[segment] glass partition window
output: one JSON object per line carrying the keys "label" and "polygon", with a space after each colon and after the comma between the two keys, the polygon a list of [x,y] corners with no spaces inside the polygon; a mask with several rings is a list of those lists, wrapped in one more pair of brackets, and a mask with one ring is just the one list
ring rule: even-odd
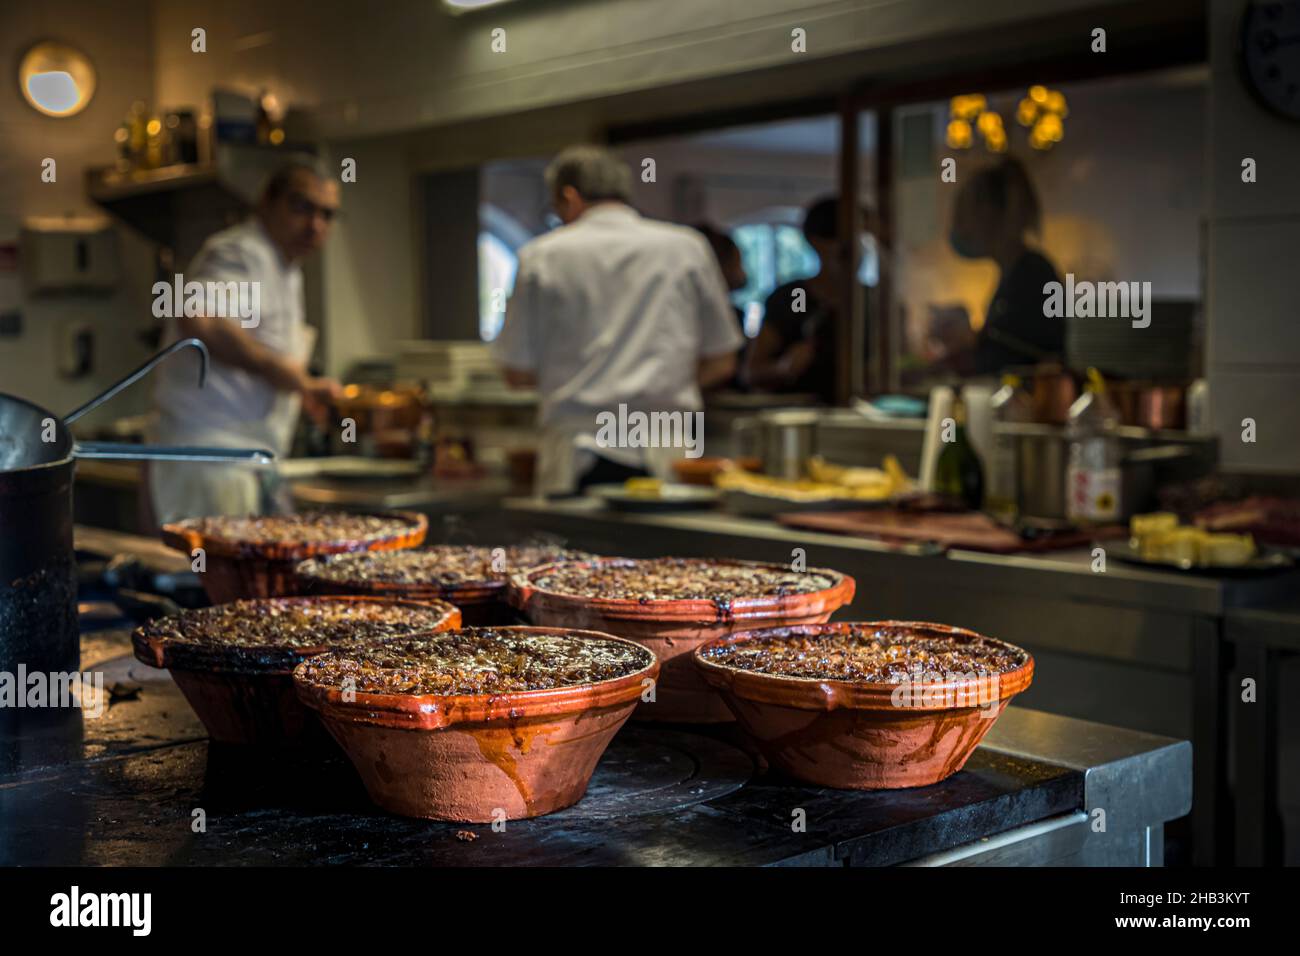
{"label": "glass partition window", "polygon": [[760,330],[767,298],[780,285],[817,274],[820,263],[815,252],[804,238],[799,227],[791,224],[791,220],[797,222],[802,211],[796,207],[781,207],[757,216],[757,220],[734,226],[730,232],[740,251],[749,282],[732,294],[733,303],[743,311],[745,333],[752,339]]}

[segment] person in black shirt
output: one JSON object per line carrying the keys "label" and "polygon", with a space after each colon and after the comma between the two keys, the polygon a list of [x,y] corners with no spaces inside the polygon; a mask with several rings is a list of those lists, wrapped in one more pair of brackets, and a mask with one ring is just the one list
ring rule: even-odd
{"label": "person in black shirt", "polygon": [[1022,163],[1008,157],[995,166],[984,168],[965,181],[956,198],[950,242],[959,256],[973,259],[992,258],[1000,269],[1000,280],[988,308],[984,324],[976,336],[972,354],[959,364],[979,375],[994,375],[1011,366],[1026,366],[1063,356],[1066,330],[1062,319],[1044,316],[1045,284],[1061,281],[1052,262],[1026,244],[1025,235],[1041,231],[1041,214],[1037,195]]}
{"label": "person in black shirt", "polygon": [[843,259],[838,239],[837,219],[838,199],[832,196],[819,199],[808,208],[803,225],[804,236],[819,257],[821,266],[816,275],[784,284],[773,291],[766,301],[762,328],[749,352],[746,373],[750,386],[759,390],[815,394],[828,405],[835,401],[836,332],[842,287]]}

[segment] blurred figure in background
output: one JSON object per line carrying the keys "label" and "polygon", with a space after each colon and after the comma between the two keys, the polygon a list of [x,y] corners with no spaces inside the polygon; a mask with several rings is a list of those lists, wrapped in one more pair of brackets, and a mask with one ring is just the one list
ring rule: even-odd
{"label": "blurred figure in background", "polygon": [[[707,223],[697,223],[693,227],[705,237],[711,247],[728,290],[733,293],[747,285],[749,280],[739,247],[729,234]],[[738,368],[736,374],[728,382],[722,383],[722,387],[737,389],[743,389],[743,376],[745,345],[743,343],[738,356]],[[738,325],[743,335],[745,319],[744,311],[733,304],[732,308],[736,316]]]}
{"label": "blurred figure in background", "polygon": [[[205,389],[195,389],[193,365],[183,361],[167,363],[158,368],[154,401],[159,416],[154,438],[160,444],[267,448],[281,458],[289,452],[301,405],[320,421],[342,389],[333,379],[313,377],[307,367],[316,336],[305,320],[301,260],[324,246],[340,204],[339,183],[310,165],[291,162],[271,175],[251,218],[208,238],[184,274],[185,282],[257,285],[258,316],[246,326],[241,315],[233,314],[230,297],[209,295],[202,315],[174,315],[165,319],[163,345],[191,336],[204,342],[212,359]],[[160,524],[188,517],[259,513],[264,506],[260,471],[236,465],[153,461],[148,469],[153,518]]]}
{"label": "blurred figure in background", "polygon": [[[844,253],[838,238],[838,197],[830,196],[819,199],[808,207],[803,223],[803,235],[820,259],[819,271],[811,277],[791,281],[775,289],[767,299],[762,327],[749,351],[746,376],[750,387],[768,391],[813,394],[828,405],[835,401],[837,332],[842,308]],[[864,226],[869,216],[864,211],[862,217]]]}
{"label": "blurred figure in background", "polygon": [[738,350],[743,343],[720,270],[706,241],[691,228],[647,220],[630,206],[631,170],[608,151],[596,146],[572,146],[557,156],[544,174],[553,205],[564,225],[525,244],[519,251],[518,272],[502,330],[492,347],[510,385],[538,388],[540,435],[536,489],[539,494],[569,494],[594,484],[619,482],[644,474],[670,479],[672,462],[683,455],[680,448],[611,447],[598,441],[598,414],[617,414],[621,405],[640,413],[702,410],[701,391],[732,378]]}
{"label": "blurred figure in background", "polygon": [[992,259],[999,267],[999,281],[987,310],[984,324],[965,349],[953,349],[949,363],[959,373],[993,376],[1008,367],[1029,365],[1063,357],[1065,341],[1064,320],[1044,316],[1044,285],[1061,281],[1052,262],[1026,242],[1026,236],[1041,233],[1041,211],[1037,194],[1022,163],[1011,157],[966,178],[955,200],[950,243],[956,254],[968,259]]}

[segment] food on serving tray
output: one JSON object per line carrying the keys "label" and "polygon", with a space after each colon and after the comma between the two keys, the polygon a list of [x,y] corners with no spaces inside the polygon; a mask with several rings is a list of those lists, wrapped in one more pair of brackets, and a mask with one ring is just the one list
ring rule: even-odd
{"label": "food on serving tray", "polygon": [[635,643],[597,632],[574,629],[509,627],[473,628],[340,650],[306,661],[293,673],[299,700],[314,711],[349,756],[375,802],[393,813],[470,823],[536,816],[569,806],[582,797],[601,754],[659,672],[653,653]]}
{"label": "food on serving tray", "polygon": [[882,501],[912,490],[913,484],[894,456],[885,456],[882,469],[834,465],[819,457],[810,458],[807,465],[808,478],[793,480],[752,473],[733,468],[722,471],[714,478],[717,488],[802,502],[826,500],[853,499],[868,501]]}
{"label": "food on serving tray", "polygon": [[650,498],[659,498],[663,492],[664,484],[661,479],[649,477],[634,477],[626,480],[623,486],[626,493],[632,496]]}
{"label": "food on serving tray", "polygon": [[1148,536],[1171,531],[1179,526],[1179,520],[1177,515],[1169,512],[1159,512],[1150,514],[1133,516],[1130,521],[1130,532],[1133,537],[1139,539]]}
{"label": "food on serving tray", "polygon": [[761,461],[753,457],[745,457],[736,459],[707,456],[695,459],[683,458],[674,461],[673,468],[677,479],[683,483],[713,487],[715,477],[719,472],[730,469],[740,469],[753,472],[761,470]]}
{"label": "food on serving tray", "polygon": [[244,600],[155,619],[133,633],[134,656],[151,666],[168,669],[212,737],[221,742],[267,744],[299,743],[314,722],[297,701],[290,676],[295,665],[326,651],[459,627],[462,618],[458,609],[442,601],[411,602],[369,597],[296,597]]}
{"label": "food on serving tray", "polygon": [[1198,540],[1198,563],[1203,566],[1218,567],[1239,566],[1251,560],[1258,553],[1252,535],[1241,535],[1225,533],[1217,534],[1203,532]]}
{"label": "food on serving tray", "polygon": [[900,788],[933,784],[960,770],[1010,700],[1032,683],[1035,662],[1024,649],[962,629],[931,623],[890,621],[767,628],[723,637],[696,649],[693,659],[704,680],[717,689],[742,728],[772,764],[792,776],[815,785],[854,789]]}
{"label": "food on serving tray", "polygon": [[662,558],[643,560],[607,558],[537,568],[511,579],[510,601],[534,623],[555,627],[588,627],[637,641],[654,651],[663,667],[654,698],[641,703],[637,719],[676,722],[716,722],[734,719],[715,692],[705,684],[689,658],[696,645],[749,626],[820,623],[853,598],[854,580],[834,570],[812,568],[799,572],[782,565],[710,559]]}
{"label": "food on serving tray", "polygon": [[1133,545],[1144,559],[1198,567],[1237,567],[1249,562],[1257,553],[1254,539],[1248,534],[1211,533],[1202,528],[1178,524],[1177,516],[1167,513],[1134,516],[1130,524]]}
{"label": "food on serving tray", "polygon": [[1212,532],[1231,532],[1250,535],[1259,543],[1281,547],[1300,547],[1300,499],[1269,496],[1252,496],[1241,501],[1216,503],[1198,512],[1194,519],[1196,524]]}

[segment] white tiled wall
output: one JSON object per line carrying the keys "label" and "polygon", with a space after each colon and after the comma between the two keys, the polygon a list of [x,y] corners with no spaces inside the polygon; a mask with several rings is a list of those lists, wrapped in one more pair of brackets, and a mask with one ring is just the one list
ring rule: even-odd
{"label": "white tiled wall", "polygon": [[[1207,364],[1213,420],[1221,438],[1221,459],[1226,469],[1250,472],[1300,472],[1300,415],[1296,414],[1300,383],[1300,177],[1300,123],[1275,116],[1256,103],[1242,82],[1238,58],[1242,15],[1248,0],[1212,0],[1210,7],[1211,86],[1209,127],[1210,213],[1208,273]],[[1254,418],[1259,426],[1256,444],[1242,442],[1242,419]],[[1242,183],[1242,159],[1253,158],[1257,164],[1257,183]]]}

